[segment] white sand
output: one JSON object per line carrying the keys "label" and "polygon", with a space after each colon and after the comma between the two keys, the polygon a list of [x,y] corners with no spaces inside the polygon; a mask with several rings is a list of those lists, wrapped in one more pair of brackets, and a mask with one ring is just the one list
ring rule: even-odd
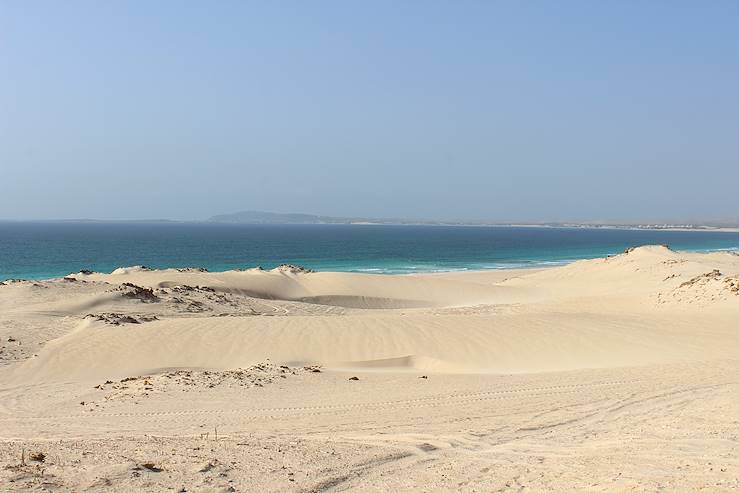
{"label": "white sand", "polygon": [[[685,254],[658,247],[643,247],[625,254],[550,269],[396,276],[251,270],[219,273],[119,269],[111,274],[75,274],[76,279],[0,285],[0,482],[7,491],[58,487],[64,491],[335,491],[354,489],[361,491],[654,491],[729,491],[739,488],[739,255],[729,253]],[[35,451],[46,454],[43,463],[28,458]],[[123,282],[152,289],[151,294]]]}

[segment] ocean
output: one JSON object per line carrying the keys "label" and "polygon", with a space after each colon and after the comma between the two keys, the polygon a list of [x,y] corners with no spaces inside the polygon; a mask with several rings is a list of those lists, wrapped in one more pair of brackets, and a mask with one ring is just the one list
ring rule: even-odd
{"label": "ocean", "polygon": [[199,223],[88,222],[1,222],[0,227],[0,280],[9,278],[40,279],[59,277],[84,269],[107,272],[122,266],[144,265],[151,268],[186,267],[203,267],[213,271],[256,267],[271,268],[282,263],[293,263],[320,271],[341,271],[392,274],[549,266],[621,252],[627,247],[648,244],[666,244],[677,250],[706,251],[739,249],[739,233],[566,228],[362,225],[242,225]]}

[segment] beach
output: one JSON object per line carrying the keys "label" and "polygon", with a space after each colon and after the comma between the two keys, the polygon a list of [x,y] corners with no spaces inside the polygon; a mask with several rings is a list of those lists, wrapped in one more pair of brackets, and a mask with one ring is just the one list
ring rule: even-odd
{"label": "beach", "polygon": [[385,275],[345,272],[315,272],[296,266],[211,272],[200,269],[119,268],[109,273],[86,271],[51,280],[7,281],[0,285],[0,479],[4,490],[121,491],[734,491],[739,486],[739,255],[734,252],[687,253],[660,246],[643,246],[615,255],[544,268]]}

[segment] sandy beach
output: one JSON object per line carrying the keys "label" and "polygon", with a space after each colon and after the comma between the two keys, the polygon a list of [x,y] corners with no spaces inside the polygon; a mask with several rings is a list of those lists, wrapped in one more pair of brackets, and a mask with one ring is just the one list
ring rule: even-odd
{"label": "sandy beach", "polygon": [[739,482],[739,254],[727,252],[685,253],[648,245],[615,256],[544,269],[442,273],[396,276],[306,271],[289,266],[271,270],[208,272],[197,269],[148,270],[137,266],[108,273],[83,272],[48,281],[5,281],[0,288],[0,490],[12,491],[736,491]]}

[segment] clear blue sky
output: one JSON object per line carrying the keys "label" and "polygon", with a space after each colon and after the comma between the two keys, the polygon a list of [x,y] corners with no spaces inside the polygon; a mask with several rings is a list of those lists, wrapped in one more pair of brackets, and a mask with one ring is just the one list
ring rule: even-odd
{"label": "clear blue sky", "polygon": [[343,215],[482,219],[512,221],[589,220],[631,221],[739,220],[739,1],[566,2],[420,1],[211,2],[157,1],[98,2],[1,0],[0,11],[0,218],[151,218],[200,219],[215,214],[249,209]]}

